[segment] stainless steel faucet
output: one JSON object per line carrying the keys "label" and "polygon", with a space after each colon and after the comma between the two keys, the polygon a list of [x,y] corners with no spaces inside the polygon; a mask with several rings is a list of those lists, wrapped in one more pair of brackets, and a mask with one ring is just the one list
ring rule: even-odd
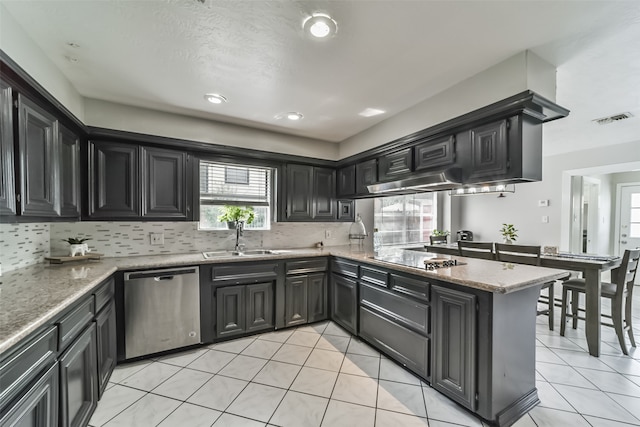
{"label": "stainless steel faucet", "polygon": [[244,225],[244,221],[236,221],[236,240],[235,244],[234,251],[238,253],[241,252],[240,249],[239,238],[244,235],[243,234]]}

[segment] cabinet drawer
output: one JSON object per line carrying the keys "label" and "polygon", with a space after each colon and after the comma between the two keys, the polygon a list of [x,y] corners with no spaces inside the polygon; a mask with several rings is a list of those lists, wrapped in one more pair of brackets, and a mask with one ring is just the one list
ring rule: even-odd
{"label": "cabinet drawer", "polygon": [[384,287],[387,287],[388,279],[388,272],[369,267],[361,266],[360,269],[360,279],[369,283]]}
{"label": "cabinet drawer", "polygon": [[425,379],[429,378],[429,339],[407,329],[363,307],[360,307],[360,335],[373,345],[390,356],[401,364]]}
{"label": "cabinet drawer", "polygon": [[345,276],[350,277],[357,279],[358,277],[358,266],[359,265],[340,260],[332,260],[332,272]]}
{"label": "cabinet drawer", "polygon": [[422,301],[429,302],[429,297],[430,283],[425,279],[421,279],[416,277],[412,277],[391,273],[390,276],[390,284],[392,290]]}
{"label": "cabinet drawer", "polygon": [[379,312],[392,319],[396,322],[408,327],[423,335],[427,335],[429,331],[429,306],[418,303],[410,299],[365,283],[360,283],[360,304]]}
{"label": "cabinet drawer", "polygon": [[58,351],[63,351],[85,327],[93,318],[95,314],[93,296],[79,304],[70,312],[65,315],[58,323],[59,330]]}
{"label": "cabinet drawer", "polygon": [[98,290],[94,292],[96,309],[95,307],[96,314],[98,312],[105,306],[114,298],[115,292],[114,279],[110,278],[107,282],[102,285]]}
{"label": "cabinet drawer", "polygon": [[214,266],[212,269],[211,281],[216,282],[224,282],[230,284],[244,284],[262,282],[277,278],[278,274],[278,263],[257,264],[251,263],[233,263],[219,266]]}
{"label": "cabinet drawer", "polygon": [[0,364],[0,408],[3,408],[9,402],[20,394],[21,390],[39,375],[43,370],[52,365],[56,358],[57,340],[58,335],[56,326],[52,326],[44,332],[12,352],[8,357],[4,357]]}
{"label": "cabinet drawer", "polygon": [[327,267],[327,258],[318,258],[320,259],[306,260],[294,261],[286,262],[285,270],[287,275],[300,274],[305,274],[315,272],[322,272],[326,271]]}

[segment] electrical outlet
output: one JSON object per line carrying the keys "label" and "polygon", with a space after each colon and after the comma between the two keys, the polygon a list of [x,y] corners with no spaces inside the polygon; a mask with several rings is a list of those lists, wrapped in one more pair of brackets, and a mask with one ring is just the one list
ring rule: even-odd
{"label": "electrical outlet", "polygon": [[150,233],[150,244],[153,245],[164,245],[164,233]]}
{"label": "electrical outlet", "polygon": [[549,205],[549,200],[547,199],[543,199],[545,200],[538,200],[538,207],[548,207]]}
{"label": "electrical outlet", "polygon": [[333,230],[325,230],[325,239],[331,239],[333,234],[332,231]]}

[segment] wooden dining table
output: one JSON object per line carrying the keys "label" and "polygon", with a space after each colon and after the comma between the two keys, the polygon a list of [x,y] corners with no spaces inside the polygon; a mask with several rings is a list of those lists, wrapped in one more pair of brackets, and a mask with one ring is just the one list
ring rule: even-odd
{"label": "wooden dining table", "polygon": [[[586,338],[589,352],[592,356],[599,357],[601,344],[601,285],[601,273],[618,267],[621,263],[621,257],[582,254],[562,253],[555,255],[541,255],[541,266],[545,267],[582,272],[586,286],[586,304],[585,308],[586,320],[585,324]],[[459,255],[457,244],[423,245],[428,252],[454,255]]]}

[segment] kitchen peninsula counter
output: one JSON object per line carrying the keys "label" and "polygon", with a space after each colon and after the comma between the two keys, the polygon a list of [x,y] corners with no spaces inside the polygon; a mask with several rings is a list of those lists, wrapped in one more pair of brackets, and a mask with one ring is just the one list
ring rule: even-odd
{"label": "kitchen peninsula counter", "polygon": [[454,257],[466,264],[459,266],[428,271],[423,268],[410,267],[373,259],[374,251],[352,246],[339,246],[320,249],[293,249],[280,251],[276,254],[220,257],[213,259],[204,259],[202,253],[105,258],[99,261],[61,265],[38,264],[4,273],[0,293],[0,354],[5,351],[88,293],[118,270],[150,269],[176,266],[269,260],[283,260],[297,258],[324,256],[340,257],[426,277],[446,281],[467,287],[500,294],[513,292],[562,277],[565,273],[561,270],[510,264],[468,258]]}

